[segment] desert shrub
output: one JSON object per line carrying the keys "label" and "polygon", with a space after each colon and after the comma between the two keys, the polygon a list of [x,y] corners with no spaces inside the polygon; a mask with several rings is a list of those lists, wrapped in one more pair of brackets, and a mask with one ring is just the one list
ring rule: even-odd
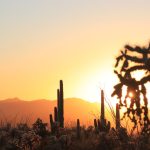
{"label": "desert shrub", "polygon": [[47,124],[48,123],[43,123],[43,121],[39,118],[38,118],[35,123],[34,123],[32,128],[36,133],[37,134],[42,137],[46,136],[48,133],[47,128],[46,130]]}

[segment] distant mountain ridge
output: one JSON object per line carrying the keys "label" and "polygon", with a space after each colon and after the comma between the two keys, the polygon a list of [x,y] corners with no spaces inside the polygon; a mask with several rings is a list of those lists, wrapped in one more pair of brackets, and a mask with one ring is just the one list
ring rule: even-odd
{"label": "distant mountain ridge", "polygon": [[[0,103],[0,118],[2,121],[15,122],[13,123],[20,122],[28,122],[29,124],[33,124],[36,119],[39,118],[40,118],[45,122],[49,123],[49,114],[52,113],[53,115],[53,110],[56,105],[57,105],[57,101],[56,100],[52,101],[44,99],[29,101],[22,100],[18,98],[10,98],[12,99],[1,100]],[[64,110],[65,122],[67,125],[71,124],[77,120],[79,118],[81,120],[81,124],[86,124],[93,123],[93,118],[94,120],[95,115],[98,116],[100,109],[100,104],[98,103],[91,103],[86,101],[82,99],[76,98],[66,98],[64,101]]]}

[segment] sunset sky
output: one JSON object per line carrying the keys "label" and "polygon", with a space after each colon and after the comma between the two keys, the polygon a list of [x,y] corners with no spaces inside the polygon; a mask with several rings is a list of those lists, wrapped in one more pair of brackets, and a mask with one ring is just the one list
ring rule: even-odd
{"label": "sunset sky", "polygon": [[113,68],[115,63],[115,58],[119,53],[120,49],[126,44],[132,44],[147,45],[150,40],[150,0],[125,0],[70,0],[1,0],[0,3],[0,99],[16,97],[26,100],[31,100],[44,98],[52,100],[56,99],[56,91],[59,85],[59,81],[61,78],[64,82],[64,91],[65,97],[77,97],[92,101],[98,101],[100,88],[104,88],[107,94],[111,95],[111,90],[116,81],[116,78],[113,72]]}

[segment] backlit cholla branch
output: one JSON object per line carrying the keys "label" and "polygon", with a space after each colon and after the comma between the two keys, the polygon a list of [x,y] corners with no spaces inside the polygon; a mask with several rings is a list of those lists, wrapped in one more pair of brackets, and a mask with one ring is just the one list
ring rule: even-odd
{"label": "backlit cholla branch", "polygon": [[[150,131],[150,121],[148,117],[148,100],[146,96],[146,89],[145,84],[149,82],[150,80],[150,55],[149,57],[150,51],[150,43],[148,47],[138,47],[140,46],[133,47],[129,45],[125,45],[125,46],[123,51],[121,51],[121,55],[116,58],[116,63],[114,73],[118,76],[119,82],[118,84],[114,86],[114,93],[113,91],[112,96],[116,95],[119,100],[120,107],[124,107],[126,108],[126,112],[124,114],[123,118],[127,116],[129,117],[134,124],[134,129],[136,128],[139,123],[142,127],[144,133],[149,133]],[[145,75],[139,80],[137,80],[135,76],[133,74],[134,71],[139,72],[144,71]],[[126,88],[126,94],[123,98],[123,92],[125,86]],[[130,101],[127,103],[128,98]],[[132,92],[132,96],[130,95]]]}

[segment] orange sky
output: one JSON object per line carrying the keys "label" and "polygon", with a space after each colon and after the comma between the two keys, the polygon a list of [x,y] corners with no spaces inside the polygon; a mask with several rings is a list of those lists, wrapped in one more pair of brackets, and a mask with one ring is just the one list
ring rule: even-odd
{"label": "orange sky", "polygon": [[63,1],[58,0],[54,2],[45,0],[44,2],[39,0],[23,1],[14,0],[13,2],[10,0],[0,1],[0,86],[0,99],[4,99],[10,97],[17,97],[28,100],[43,98],[50,99],[56,99],[56,89],[58,88],[59,80],[63,78],[65,91],[65,97],[78,97],[92,101],[99,101],[99,88],[104,88],[107,94],[111,95],[111,90],[116,81],[116,77],[113,73],[113,67],[115,62],[115,58],[123,46],[128,43],[133,45],[136,44],[144,45],[148,43],[150,39],[150,32],[149,28],[150,24],[150,11],[149,6],[150,2],[147,0],[143,1],[137,0],[120,2],[119,0],[113,2],[107,1],[109,0],[101,1],[95,0],[94,2],[90,1],[71,1],[67,0]]}

